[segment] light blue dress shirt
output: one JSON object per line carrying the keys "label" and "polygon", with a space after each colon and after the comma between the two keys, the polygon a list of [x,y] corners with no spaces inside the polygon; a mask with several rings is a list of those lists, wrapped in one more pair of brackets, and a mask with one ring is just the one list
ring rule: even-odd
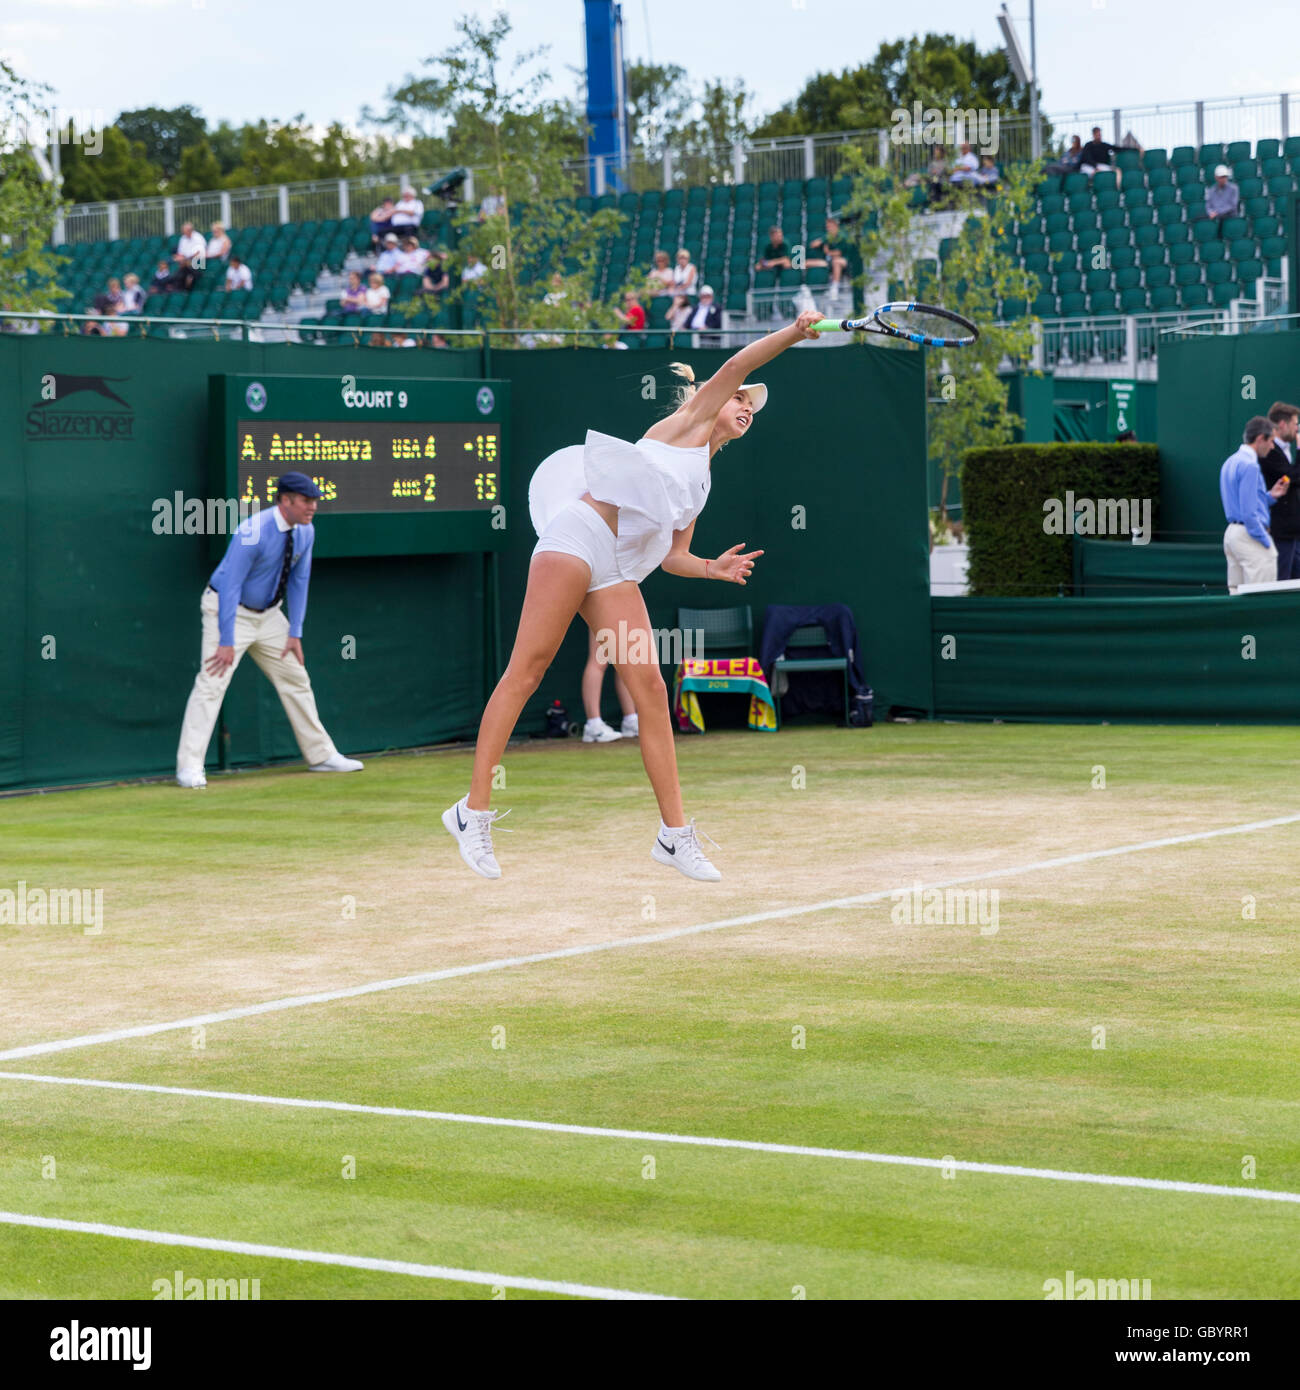
{"label": "light blue dress shirt", "polygon": [[232,537],[223,559],[208,582],[218,594],[220,645],[234,646],[234,628],[237,605],[261,610],[270,606],[279,582],[287,544],[294,546],[294,555],[284,598],[291,637],[301,638],[306,609],[315,528],[310,524],[290,526],[277,505],[261,509],[246,519]]}

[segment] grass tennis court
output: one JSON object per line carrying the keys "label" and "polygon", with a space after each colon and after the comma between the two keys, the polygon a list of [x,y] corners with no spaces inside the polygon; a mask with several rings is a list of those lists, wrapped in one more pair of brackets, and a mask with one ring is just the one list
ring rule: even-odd
{"label": "grass tennis court", "polygon": [[[499,1275],[510,1299],[585,1290],[705,1298],[879,1297],[1042,1298],[1050,1278],[1149,1279],[1154,1299],[1298,1295],[1300,1127],[1295,858],[1300,839],[1300,790],[1287,799],[1292,730],[920,725],[716,734],[678,742],[688,810],[719,843],[720,885],[693,883],[649,860],[656,817],[634,745],[524,744],[507,756],[500,882],[471,876],[437,821],[469,775],[462,751],[375,759],[355,778],[274,770],[213,779],[205,792],[132,785],[3,802],[4,887],[103,888],[103,933],[67,926],[1,925],[4,1005],[0,1018],[0,1212],[131,1229],[132,1237],[0,1223],[0,1297],[152,1298],[155,1279],[260,1278],[261,1297],[492,1298]],[[968,881],[997,921],[897,920],[916,900],[890,890]],[[318,1264],[320,1254],[409,1264],[407,1272]],[[142,1232],[236,1243],[229,1251],[155,1244]],[[1289,817],[1294,821],[1168,845],[1151,843]],[[1101,1184],[1101,1176],[1195,1184],[1193,1189]],[[126,1089],[56,1084],[34,1077],[125,1083]]]}

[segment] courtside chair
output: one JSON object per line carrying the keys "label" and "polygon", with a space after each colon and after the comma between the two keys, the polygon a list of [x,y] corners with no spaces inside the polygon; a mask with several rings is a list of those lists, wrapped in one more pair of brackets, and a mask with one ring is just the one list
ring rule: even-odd
{"label": "courtside chair", "polygon": [[[753,628],[752,609],[748,604],[727,608],[677,608],[677,626],[680,633],[702,631],[703,650],[694,652],[695,657],[746,656],[753,655]],[[683,635],[683,646],[687,642]]]}
{"label": "courtside chair", "polygon": [[781,683],[778,676],[794,672],[820,672],[841,671],[843,681],[844,725],[849,727],[849,658],[832,656],[816,657],[802,657],[790,654],[804,650],[829,647],[829,641],[824,627],[819,624],[797,627],[787,640],[785,652],[775,660],[773,670],[773,693],[778,729],[781,725]]}

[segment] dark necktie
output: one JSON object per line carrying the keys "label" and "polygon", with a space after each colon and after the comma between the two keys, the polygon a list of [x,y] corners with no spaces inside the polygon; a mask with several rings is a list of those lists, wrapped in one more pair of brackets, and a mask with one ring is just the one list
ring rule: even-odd
{"label": "dark necktie", "polygon": [[293,558],[294,546],[293,531],[291,527],[285,536],[286,542],[284,556],[277,588],[269,606],[273,607],[282,600],[286,590]]}

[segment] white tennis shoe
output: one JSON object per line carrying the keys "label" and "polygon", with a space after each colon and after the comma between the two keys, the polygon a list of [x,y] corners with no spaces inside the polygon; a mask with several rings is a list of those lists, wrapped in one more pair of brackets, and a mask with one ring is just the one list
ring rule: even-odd
{"label": "white tennis shoe", "polygon": [[623,716],[620,731],[623,737],[639,738],[639,719],[637,713]]}
{"label": "white tennis shoe", "polygon": [[[694,817],[687,826],[673,829],[662,823],[651,853],[653,859],[662,864],[673,867],[692,879],[707,881],[720,881],[721,873],[705,856],[698,840]],[[716,842],[706,835],[710,842],[716,846]]]}
{"label": "white tennis shoe", "polygon": [[468,866],[483,877],[491,879],[501,878],[501,869],[495,856],[492,841],[492,824],[508,813],[497,811],[477,811],[467,808],[467,796],[443,813],[441,822],[456,841],[462,857]]}
{"label": "white tennis shoe", "polygon": [[206,778],[203,769],[182,769],[177,771],[176,778],[177,784],[184,788],[199,789],[207,787]]}
{"label": "white tennis shoe", "polygon": [[581,739],[585,743],[599,742],[606,743],[619,740],[624,736],[610,726],[600,716],[586,721]]}

